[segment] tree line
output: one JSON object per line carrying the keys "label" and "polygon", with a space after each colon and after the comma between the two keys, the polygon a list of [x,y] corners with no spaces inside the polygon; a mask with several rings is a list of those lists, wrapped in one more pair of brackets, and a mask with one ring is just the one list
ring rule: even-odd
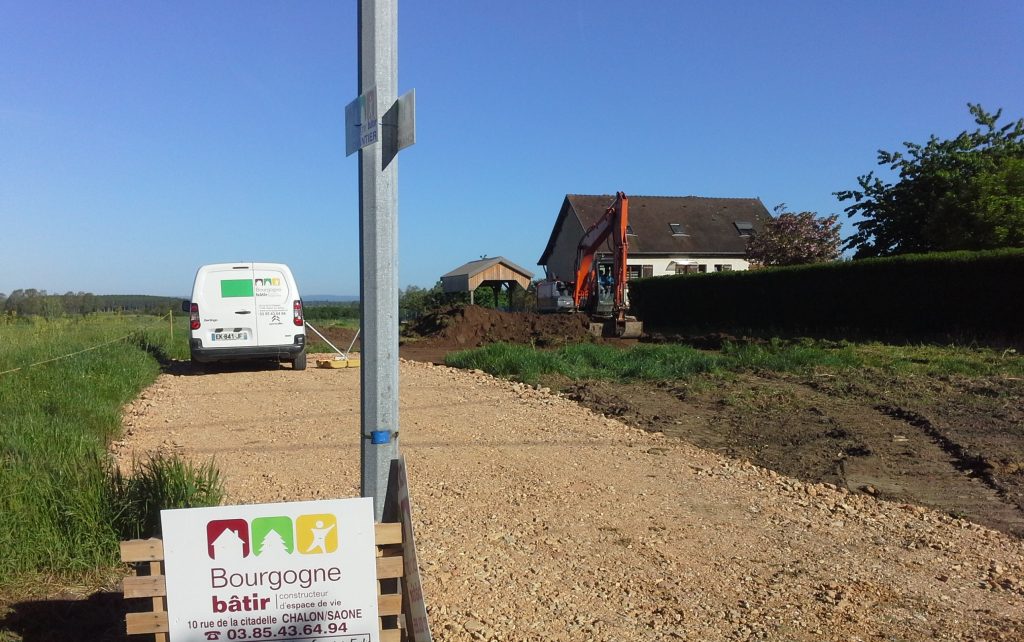
{"label": "tree line", "polygon": [[9,316],[39,316],[47,318],[55,318],[67,315],[86,315],[91,313],[119,311],[140,314],[161,315],[178,308],[181,302],[179,298],[144,295],[98,295],[87,292],[67,292],[63,294],[50,294],[45,290],[29,289],[15,289],[8,295],[0,292],[0,311]]}
{"label": "tree line", "polygon": [[1002,110],[987,112],[981,105],[967,104],[977,127],[945,140],[933,135],[924,143],[905,142],[903,151],[878,150],[877,162],[897,176],[891,183],[870,172],[857,178],[858,188],[834,192],[839,200],[851,202],[844,210],[857,232],[840,242],[838,216],[819,218],[815,212],[779,213],[748,245],[748,258],[759,265],[792,265],[836,260],[843,249],[853,251],[854,259],[964,250],[974,251],[1024,247],[1024,118],[1001,124]]}

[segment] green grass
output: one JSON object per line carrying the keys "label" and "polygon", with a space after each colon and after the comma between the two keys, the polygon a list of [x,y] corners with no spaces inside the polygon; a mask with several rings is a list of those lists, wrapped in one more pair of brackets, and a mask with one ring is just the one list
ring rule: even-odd
{"label": "green grass", "polygon": [[446,363],[455,367],[480,369],[495,375],[532,383],[543,375],[558,374],[574,379],[603,379],[652,381],[685,378],[696,374],[721,370],[718,357],[684,346],[639,346],[627,351],[596,344],[583,343],[564,346],[554,351],[539,350],[529,346],[505,344],[493,344],[477,349],[449,354]]}
{"label": "green grass", "polygon": [[1024,376],[1024,357],[1013,350],[997,350],[956,346],[941,347],[937,346],[895,346],[873,343],[858,346],[858,351],[867,365],[897,374],[985,376],[1005,375],[1010,376]]}
{"label": "green grass", "polygon": [[532,383],[547,375],[560,375],[574,380],[667,381],[688,379],[707,374],[721,374],[749,371],[765,371],[804,374],[817,371],[832,372],[862,368],[878,369],[898,374],[1016,376],[1024,375],[1024,358],[1011,351],[1001,352],[984,349],[891,346],[877,343],[861,344],[810,341],[784,342],[775,340],[764,344],[726,344],[719,352],[704,351],[682,345],[640,345],[624,350],[606,345],[586,343],[570,345],[551,351],[520,345],[496,344],[448,355],[445,363],[455,367],[480,369],[496,376]]}
{"label": "green grass", "polygon": [[[4,409],[0,436],[0,568],[0,587],[21,577],[42,573],[64,577],[87,573],[116,562],[118,539],[125,535],[125,501],[118,501],[116,478],[107,451],[108,442],[120,432],[122,407],[157,377],[161,358],[188,358],[185,319],[177,319],[172,340],[169,320],[146,316],[94,315],[85,318],[0,320],[0,372],[21,368],[0,376],[0,408]],[[173,468],[173,462],[161,461],[156,466]]]}

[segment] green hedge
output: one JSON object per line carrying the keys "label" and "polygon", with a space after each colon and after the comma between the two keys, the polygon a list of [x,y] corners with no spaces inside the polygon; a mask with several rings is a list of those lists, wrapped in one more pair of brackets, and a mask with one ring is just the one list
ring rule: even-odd
{"label": "green hedge", "polygon": [[980,252],[956,252],[894,257],[750,271],[649,278],[630,283],[631,310],[651,328],[683,328],[695,331],[770,331],[776,333],[890,337],[1019,338],[1024,334],[1024,249],[1011,249]]}

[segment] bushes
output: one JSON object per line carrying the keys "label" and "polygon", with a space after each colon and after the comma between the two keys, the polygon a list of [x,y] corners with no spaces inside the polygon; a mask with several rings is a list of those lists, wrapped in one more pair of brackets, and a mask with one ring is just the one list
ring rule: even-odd
{"label": "bushes", "polygon": [[918,255],[741,272],[663,277],[631,282],[630,291],[633,312],[651,327],[671,327],[702,331],[770,331],[788,335],[805,334],[915,338],[1019,338],[1024,301],[1024,249]]}

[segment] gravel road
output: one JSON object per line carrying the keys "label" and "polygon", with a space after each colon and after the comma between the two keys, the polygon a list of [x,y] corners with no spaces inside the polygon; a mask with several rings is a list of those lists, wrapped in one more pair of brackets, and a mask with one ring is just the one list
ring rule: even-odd
{"label": "gravel road", "polygon": [[[497,380],[485,374],[403,360],[400,367],[401,445],[407,459],[424,584],[434,637],[441,640],[894,640],[1024,640],[1024,541],[916,506],[888,503],[821,484],[808,484],[607,419],[545,390]],[[177,452],[200,461],[214,457],[226,480],[230,504],[356,496],[358,492],[359,371],[354,369],[239,369],[200,376],[183,363],[160,377],[125,413],[125,438],[113,446],[121,462],[154,450]]]}

